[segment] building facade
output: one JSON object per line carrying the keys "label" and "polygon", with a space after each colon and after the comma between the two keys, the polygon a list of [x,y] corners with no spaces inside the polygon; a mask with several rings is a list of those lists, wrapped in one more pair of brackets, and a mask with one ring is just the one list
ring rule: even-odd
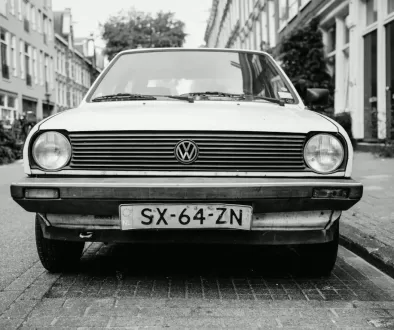
{"label": "building facade", "polygon": [[53,17],[51,6],[51,0],[37,0],[33,1],[17,0],[2,0],[0,4],[0,39],[1,45],[0,59],[1,63],[0,82],[0,118],[5,126],[10,125],[17,118],[23,116],[39,120],[51,113],[54,107],[54,50]]}
{"label": "building facade", "polygon": [[388,138],[394,139],[394,0],[213,0],[212,10],[206,31],[205,39],[208,47],[228,47],[246,49],[268,50],[275,56],[279,54],[281,42],[285,36],[298,27],[307,25],[313,17],[319,17],[328,63],[328,70],[335,78],[335,109],[337,113],[347,111],[351,113],[353,122],[353,134],[355,138],[367,141],[375,141]]}
{"label": "building facade", "polygon": [[[78,106],[94,80],[102,70],[100,54],[95,51],[94,42],[91,38],[83,38],[74,43],[71,10],[67,9],[62,12],[53,13],[51,0],[0,0],[0,120],[2,125],[10,127],[15,120],[23,117],[34,123],[56,112]],[[94,51],[88,55],[83,46],[86,42]]]}
{"label": "building facade", "polygon": [[56,65],[55,71],[56,75],[56,112],[61,111],[75,107],[79,105],[97,75],[101,70],[94,65],[91,57],[86,56],[78,50],[84,51],[75,41],[73,33],[72,17],[70,8],[63,11],[54,13]]}

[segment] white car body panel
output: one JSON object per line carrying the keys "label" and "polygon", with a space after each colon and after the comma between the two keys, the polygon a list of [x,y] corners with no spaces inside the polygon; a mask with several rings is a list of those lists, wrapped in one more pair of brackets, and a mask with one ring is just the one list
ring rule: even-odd
{"label": "white car body panel", "polygon": [[218,101],[198,101],[191,103],[184,101],[173,100],[169,101],[142,101],[100,102],[84,105],[79,108],[67,111],[45,122],[40,126],[40,130],[63,129],[71,132],[80,131],[116,131],[133,130],[152,131],[158,130],[181,131],[229,131],[305,133],[311,131],[339,132],[337,127],[327,120],[312,111],[302,110],[296,106],[282,106],[271,103],[257,101],[253,102]]}
{"label": "white car body panel", "polygon": [[[124,54],[138,53],[150,51],[175,51],[174,48],[159,50],[139,49],[120,52],[101,73],[88,92],[78,108],[59,113],[41,122],[34,127],[27,138],[24,150],[24,169],[26,174],[32,174],[28,160],[28,142],[37,130],[53,130],[62,129],[70,132],[109,131],[214,131],[261,132],[294,133],[323,132],[340,133],[347,141],[349,159],[347,163],[346,172],[337,172],[326,176],[350,177],[353,163],[353,149],[349,138],[343,128],[334,121],[313,111],[306,110],[297,92],[281,67],[277,64],[277,69],[282,73],[284,78],[292,88],[298,103],[282,106],[264,101],[243,102],[231,101],[196,101],[192,103],[180,100],[98,102],[96,103],[86,102],[92,90],[100,83],[100,79],[111,69],[111,64],[115,62],[118,57]],[[116,171],[97,171],[99,175],[114,175],[121,174]],[[237,173],[237,176],[255,176],[257,173]],[[235,49],[213,49],[212,51],[244,51]],[[63,174],[80,174],[79,171],[66,170]],[[286,173],[267,173],[263,176],[277,176]],[[201,51],[201,49],[176,49],[180,51]],[[264,52],[249,51],[253,53],[259,53],[268,56],[275,62],[271,56]],[[291,176],[302,177],[304,173],[292,173]],[[159,175],[150,171],[139,175]],[[35,175],[47,173],[39,170],[34,170]],[[309,172],[308,176],[321,176],[323,175]],[[214,175],[222,176],[226,173],[215,173]],[[132,173],[121,172],[127,175]],[[195,175],[204,175],[196,172]]]}

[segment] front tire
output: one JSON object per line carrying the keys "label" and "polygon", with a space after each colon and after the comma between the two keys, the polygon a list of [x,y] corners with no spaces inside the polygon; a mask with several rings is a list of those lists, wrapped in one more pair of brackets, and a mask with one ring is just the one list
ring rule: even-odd
{"label": "front tire", "polygon": [[333,224],[334,236],[332,241],[326,243],[318,244],[307,244],[300,246],[299,252],[301,260],[301,265],[303,272],[310,275],[317,276],[329,276],[334,268],[336,262],[338,250],[339,242],[339,219]]}
{"label": "front tire", "polygon": [[35,227],[36,247],[41,262],[45,269],[52,273],[72,271],[78,267],[80,259],[84,246],[84,242],[74,242],[49,239],[44,237],[38,216],[36,216]]}

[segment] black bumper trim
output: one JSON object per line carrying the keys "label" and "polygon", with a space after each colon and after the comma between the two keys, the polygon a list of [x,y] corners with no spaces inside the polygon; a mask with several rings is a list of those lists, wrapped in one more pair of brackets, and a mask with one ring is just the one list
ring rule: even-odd
{"label": "black bumper trim", "polygon": [[42,226],[45,238],[58,240],[102,242],[125,243],[178,244],[218,244],[261,245],[279,245],[310,244],[325,243],[333,240],[334,234],[334,226],[324,230],[292,231],[263,231],[207,230],[191,230],[187,231],[183,230],[171,230],[153,231],[131,230],[127,231],[115,230],[92,230],[92,238],[86,239],[80,238],[81,230]]}
{"label": "black bumper trim", "polygon": [[[273,178],[130,178],[26,178],[17,183],[11,184],[11,194],[14,200],[27,211],[40,213],[71,214],[117,215],[119,204],[144,203],[160,203],[173,202],[184,203],[213,202],[252,205],[255,212],[281,212],[323,210],[347,210],[361,199],[363,191],[363,185],[350,179],[295,179]],[[54,188],[58,188],[60,193],[60,199],[24,199],[24,189],[29,188]],[[346,188],[350,195],[346,198],[334,198],[328,199],[312,198],[313,188]]]}

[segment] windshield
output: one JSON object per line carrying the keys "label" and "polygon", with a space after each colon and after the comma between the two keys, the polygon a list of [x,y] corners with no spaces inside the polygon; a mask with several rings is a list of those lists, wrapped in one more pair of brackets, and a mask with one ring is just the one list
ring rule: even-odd
{"label": "windshield", "polygon": [[251,95],[283,100],[287,103],[299,103],[292,89],[283,78],[273,61],[266,55],[242,52],[200,51],[159,51],[157,52],[147,52],[123,54],[113,64],[94,90],[90,95],[90,100],[100,97],[122,93],[149,95],[179,95],[211,92],[210,96],[214,96],[216,92],[238,95]]}

